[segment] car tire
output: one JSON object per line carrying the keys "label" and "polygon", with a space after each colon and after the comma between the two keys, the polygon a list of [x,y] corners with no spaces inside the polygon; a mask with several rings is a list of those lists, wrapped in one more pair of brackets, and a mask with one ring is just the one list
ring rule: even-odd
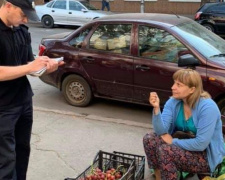
{"label": "car tire", "polygon": [[50,16],[45,16],[43,17],[41,22],[42,22],[43,27],[48,28],[53,28],[54,26],[54,21],[52,17]]}
{"label": "car tire", "polygon": [[214,32],[214,27],[210,24],[203,24],[204,27],[209,30],[209,31]]}
{"label": "car tire", "polygon": [[[222,98],[221,100],[217,102],[217,104],[220,110],[221,114],[221,115],[225,116],[225,98]],[[225,118],[222,118],[222,124],[225,125]]]}
{"label": "car tire", "polygon": [[92,94],[91,89],[89,85],[85,79],[78,75],[69,75],[63,80],[62,87],[62,91],[65,98],[68,103],[74,106],[82,107],[86,106],[91,102],[92,98]]}

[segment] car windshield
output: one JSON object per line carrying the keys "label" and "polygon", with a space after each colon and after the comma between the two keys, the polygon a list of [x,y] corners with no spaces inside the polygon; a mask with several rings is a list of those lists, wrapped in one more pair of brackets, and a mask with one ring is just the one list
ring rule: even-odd
{"label": "car windshield", "polygon": [[224,40],[215,34],[211,32],[201,25],[193,21],[192,21],[174,26],[171,28],[179,34],[187,41],[197,50],[205,57],[209,60],[212,61],[219,63],[224,63],[225,61],[225,40]]}
{"label": "car windshield", "polygon": [[81,3],[89,10],[100,10],[98,9],[92,5],[87,2],[83,1]]}

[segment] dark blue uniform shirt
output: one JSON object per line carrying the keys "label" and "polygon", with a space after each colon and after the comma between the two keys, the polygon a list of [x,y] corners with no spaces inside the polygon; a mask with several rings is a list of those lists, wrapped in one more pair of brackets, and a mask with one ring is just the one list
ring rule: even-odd
{"label": "dark blue uniform shirt", "polygon": [[[0,18],[0,66],[17,66],[26,64],[34,59],[31,46],[31,39],[29,34],[28,29],[25,25],[21,25],[18,27],[9,28],[3,23]],[[29,82],[26,76],[25,76],[12,80],[4,81],[0,81],[0,108],[5,108],[14,107],[18,105],[21,105],[31,100],[33,93]]]}

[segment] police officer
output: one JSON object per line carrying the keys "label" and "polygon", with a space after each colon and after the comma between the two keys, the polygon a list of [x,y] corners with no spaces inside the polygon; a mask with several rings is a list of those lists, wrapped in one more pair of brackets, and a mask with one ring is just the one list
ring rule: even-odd
{"label": "police officer", "polygon": [[31,41],[28,29],[24,24],[28,23],[28,18],[31,20],[39,20],[32,5],[32,0],[3,0],[0,10],[0,180],[25,180],[29,160],[30,148],[30,143],[32,124],[33,119],[32,100],[33,93],[29,82],[26,75],[39,70],[46,66],[48,73],[55,71],[63,62],[59,63],[47,57],[38,57],[34,59],[31,47]]}

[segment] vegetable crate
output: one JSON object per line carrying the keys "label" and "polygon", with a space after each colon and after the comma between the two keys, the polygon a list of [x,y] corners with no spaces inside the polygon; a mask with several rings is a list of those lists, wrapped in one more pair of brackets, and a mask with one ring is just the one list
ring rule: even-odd
{"label": "vegetable crate", "polygon": [[135,168],[134,159],[130,158],[126,156],[122,156],[118,154],[110,153],[102,151],[99,151],[95,157],[93,161],[93,164],[90,166],[76,178],[67,178],[64,180],[91,180],[93,179],[89,179],[90,174],[94,173],[93,172],[93,169],[99,168],[101,171],[105,172],[110,169],[112,168],[117,169],[121,172],[122,176],[121,176],[120,180],[135,180]]}
{"label": "vegetable crate", "polygon": [[117,152],[115,151],[112,153],[122,156],[127,157],[133,159],[134,159],[135,171],[135,180],[142,180],[144,179],[145,167],[145,156],[143,156],[131,154],[121,152]]}

